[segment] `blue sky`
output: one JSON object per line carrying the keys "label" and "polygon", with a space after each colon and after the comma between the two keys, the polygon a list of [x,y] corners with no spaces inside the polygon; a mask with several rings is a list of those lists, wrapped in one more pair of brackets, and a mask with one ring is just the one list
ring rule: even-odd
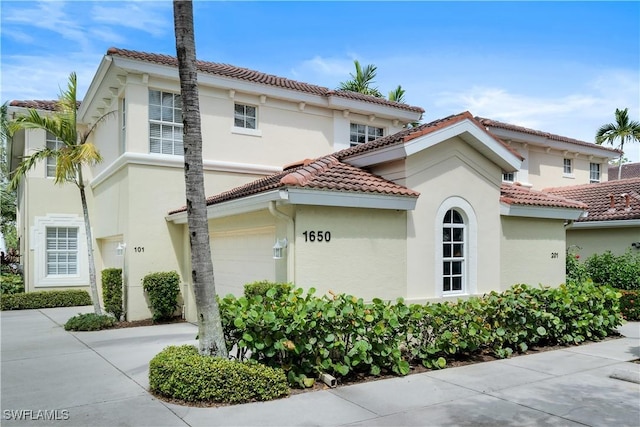
{"label": "blue sky", "polygon": [[[598,126],[614,121],[615,108],[628,108],[633,120],[640,120],[640,2],[430,2],[280,2],[196,1],[194,6],[197,58],[236,65],[332,88],[350,77],[354,59],[378,66],[377,87],[385,94],[400,84],[405,88],[407,103],[425,108],[424,122],[467,110],[477,115],[592,142]],[[13,99],[56,99],[72,70],[78,74],[80,96],[84,95],[102,57],[110,46],[135,50],[176,55],[171,1],[55,1],[41,2],[1,0],[1,102]],[[640,161],[640,144],[626,150],[628,159]]]}

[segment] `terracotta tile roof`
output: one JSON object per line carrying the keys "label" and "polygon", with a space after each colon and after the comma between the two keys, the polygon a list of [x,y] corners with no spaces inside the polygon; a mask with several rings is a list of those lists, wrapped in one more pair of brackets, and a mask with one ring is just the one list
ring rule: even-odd
{"label": "terracotta tile roof", "polygon": [[619,150],[608,147],[597,145],[593,143],[583,141],[542,131],[535,130],[524,127],[506,123],[486,118],[476,116],[476,120],[483,125],[489,127],[494,127],[528,134],[542,137],[561,142],[565,142],[587,147],[592,147],[596,146],[613,153],[619,154]]}
{"label": "terracotta tile roof", "polygon": [[[19,107],[24,108],[41,110],[50,111],[56,111],[58,100],[12,100],[9,105],[15,107]],[[80,101],[76,102],[79,109],[81,103]]]}
{"label": "terracotta tile roof", "polygon": [[[640,177],[640,162],[632,163],[622,164],[621,179],[636,178]],[[618,179],[618,166],[608,166],[608,180],[610,181]]]}
{"label": "terracotta tile roof", "polygon": [[[363,101],[375,104],[389,106],[414,112],[423,113],[424,109],[420,107],[389,101],[385,99],[347,91],[333,90],[323,87],[310,84],[231,65],[211,62],[197,61],[197,67],[200,72],[235,79],[273,86],[326,97],[335,96]],[[107,51],[107,55],[128,58],[177,68],[177,58],[169,55],[147,53],[111,47]]]}
{"label": "terracotta tile roof", "polygon": [[586,218],[580,218],[580,222],[596,221],[619,220],[640,219],[640,178],[630,178],[632,179],[617,180],[591,184],[565,187],[550,188],[543,190],[552,194],[576,200],[580,200],[588,205],[588,214]]}
{"label": "terracotta tile roof", "polygon": [[[279,188],[292,187],[343,192],[363,193],[412,197],[417,198],[419,193],[353,166],[340,162],[333,154],[314,160],[307,160],[300,164],[291,166],[282,172],[256,180],[247,184],[207,198],[207,205],[212,205],[261,193]],[[186,211],[186,206],[168,213],[173,214]]]}
{"label": "terracotta tile roof", "polygon": [[542,207],[552,207],[578,209],[587,209],[587,204],[557,195],[553,195],[548,193],[534,190],[515,184],[509,184],[503,183],[500,192],[500,201],[505,204],[514,205]]}
{"label": "terracotta tile roof", "polygon": [[433,132],[464,120],[470,120],[479,126],[478,127],[495,139],[513,154],[522,160],[523,158],[519,153],[490,132],[473,117],[470,112],[466,111],[459,114],[453,115],[427,123],[422,124],[416,127],[403,130],[392,135],[376,139],[376,140],[354,146],[335,153],[334,155],[341,160],[354,156],[373,151],[381,148],[404,144],[404,143],[414,139]]}

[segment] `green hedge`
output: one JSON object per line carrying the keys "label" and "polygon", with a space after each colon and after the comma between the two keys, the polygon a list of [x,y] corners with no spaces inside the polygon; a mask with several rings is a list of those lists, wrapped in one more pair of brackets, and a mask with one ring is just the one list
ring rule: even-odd
{"label": "green hedge", "polygon": [[123,305],[122,282],[122,269],[118,268],[103,269],[101,273],[102,283],[102,291],[105,311],[112,314],[116,319],[120,319],[123,311],[122,309]]}
{"label": "green hedge", "polygon": [[23,293],[8,295],[2,295],[1,300],[1,310],[11,310],[32,309],[62,307],[75,306],[83,306],[92,304],[91,299],[87,291],[83,290],[62,290],[58,291],[46,291],[27,293]]}
{"label": "green hedge", "polygon": [[538,345],[573,344],[588,340],[598,340],[614,332],[622,321],[619,304],[620,293],[608,287],[601,287],[588,282],[580,284],[569,284],[554,288],[535,288],[524,285],[517,285],[502,293],[493,292],[484,296],[459,301],[420,305],[406,305],[401,298],[394,303],[375,299],[367,304],[360,298],[346,294],[316,297],[313,288],[306,293],[300,288],[281,296],[274,287],[262,295],[237,298],[230,295],[220,301],[222,321],[228,348],[236,347],[235,357],[240,359],[251,358],[272,367],[284,367],[290,384],[303,387],[311,385],[320,372],[327,372],[341,379],[361,373],[377,375],[387,373],[408,374],[411,364],[422,364],[429,368],[445,368],[447,361],[488,351],[499,357],[508,357],[514,352],[521,352]]}
{"label": "green hedge", "polygon": [[9,272],[2,271],[0,275],[0,294],[3,295],[22,293],[24,293],[24,284],[22,275]]}
{"label": "green hedge", "polygon": [[65,330],[82,331],[94,331],[112,327],[116,323],[116,319],[108,315],[100,315],[93,313],[87,313],[85,314],[79,314],[69,319],[64,326]]}
{"label": "green hedge", "polygon": [[276,289],[276,293],[275,297],[280,298],[290,293],[293,288],[293,285],[288,283],[277,283],[268,281],[258,281],[244,285],[244,296],[248,298],[258,295],[266,295],[268,290],[274,288]]}
{"label": "green hedge", "polygon": [[585,261],[585,265],[588,276],[596,283],[611,286],[618,289],[631,290],[640,290],[640,252],[636,251],[627,250],[623,255],[614,255],[610,250],[602,254],[595,254],[591,256]]}
{"label": "green hedge", "polygon": [[150,308],[152,312],[152,317],[154,321],[171,319],[178,305],[178,301],[180,280],[177,272],[172,271],[170,272],[162,272],[152,273],[145,276],[142,281],[144,291],[147,293],[150,304]]}
{"label": "green hedge", "polygon": [[193,402],[240,403],[271,400],[288,395],[289,389],[285,374],[281,369],[271,368],[252,361],[242,362],[199,355],[197,350],[193,345],[168,346],[150,361],[149,372],[149,382],[151,391],[167,397]]}
{"label": "green hedge", "polygon": [[625,290],[620,290],[622,295],[620,301],[621,312],[623,317],[628,321],[640,321],[640,290],[629,291]]}

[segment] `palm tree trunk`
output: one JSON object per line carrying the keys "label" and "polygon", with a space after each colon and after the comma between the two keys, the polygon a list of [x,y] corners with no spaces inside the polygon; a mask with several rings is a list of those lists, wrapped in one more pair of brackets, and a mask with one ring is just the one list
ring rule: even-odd
{"label": "palm tree trunk", "polygon": [[623,148],[625,140],[625,139],[623,136],[621,139],[620,151],[621,151],[619,158],[618,176],[618,180],[622,179],[621,178],[621,172],[623,156]]}
{"label": "palm tree trunk", "polygon": [[89,270],[89,277],[91,296],[94,308],[94,312],[100,316],[102,313],[97,286],[95,262],[93,251],[93,241],[90,222],[86,197],[83,178],[82,176],[81,165],[78,165],[78,185],[80,193],[85,227],[85,232],[87,243],[88,262]]}
{"label": "palm tree trunk", "polygon": [[224,357],[228,356],[215,289],[213,265],[210,248],[203,170],[201,123],[200,118],[193,19],[193,6],[190,0],[174,0],[174,19],[178,65],[181,87],[183,114],[183,134],[187,215],[190,240],[192,277],[198,321],[199,335],[199,354]]}

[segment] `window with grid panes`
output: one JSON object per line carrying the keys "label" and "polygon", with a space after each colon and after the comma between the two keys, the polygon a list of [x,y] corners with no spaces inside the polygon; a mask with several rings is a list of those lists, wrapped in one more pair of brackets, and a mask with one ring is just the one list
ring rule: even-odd
{"label": "window with grid panes", "polygon": [[600,164],[598,163],[590,163],[590,183],[599,183],[600,181]]}
{"label": "window with grid panes", "polygon": [[350,126],[350,145],[353,146],[371,141],[372,141],[383,136],[383,128],[380,128],[361,124],[351,123]]}
{"label": "window with grid panes", "polygon": [[150,152],[155,153],[175,155],[184,155],[183,144],[182,104],[180,95],[171,93],[154,90],[149,90],[149,111],[150,133]]}
{"label": "window with grid panes", "polygon": [[[53,150],[57,150],[63,147],[63,143],[55,136],[49,132],[46,132],[46,148]],[[57,159],[51,156],[46,158],[46,177],[54,178],[55,176]]]}
{"label": "window with grid panes", "polygon": [[503,172],[502,177],[502,181],[507,182],[514,182],[515,180],[515,173],[513,172]]}
{"label": "window with grid panes", "polygon": [[74,227],[46,227],[46,276],[69,275],[74,275],[78,274],[78,229]]}
{"label": "window with grid panes", "polygon": [[257,129],[257,107],[248,105],[240,104],[236,103],[234,107],[234,126],[236,127],[248,129]]}
{"label": "window with grid panes", "polygon": [[451,209],[446,212],[443,222],[442,240],[443,268],[442,283],[443,289],[443,293],[461,293],[464,289],[465,245],[465,225],[462,215],[454,209]]}
{"label": "window with grid panes", "polygon": [[572,159],[564,159],[563,164],[563,174],[566,175],[572,175],[573,171],[572,165],[573,167]]}

